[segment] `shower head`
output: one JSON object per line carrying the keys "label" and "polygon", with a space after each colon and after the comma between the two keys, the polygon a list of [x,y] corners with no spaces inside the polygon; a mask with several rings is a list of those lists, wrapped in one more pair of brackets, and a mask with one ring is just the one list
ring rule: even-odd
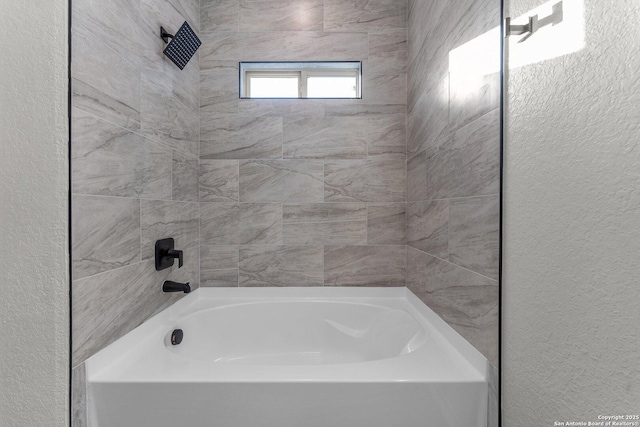
{"label": "shower head", "polygon": [[[193,31],[186,20],[175,35],[168,34],[162,26],[161,29],[161,37],[164,41],[169,43],[164,50],[164,54],[182,70],[193,56],[202,43]],[[169,38],[173,39],[169,42]]]}

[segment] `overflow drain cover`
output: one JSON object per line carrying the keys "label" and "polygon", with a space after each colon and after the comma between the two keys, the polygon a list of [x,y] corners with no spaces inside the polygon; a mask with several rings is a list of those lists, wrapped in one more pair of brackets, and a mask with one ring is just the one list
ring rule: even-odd
{"label": "overflow drain cover", "polygon": [[178,345],[182,342],[184,334],[182,329],[174,329],[171,335],[171,344],[174,345]]}

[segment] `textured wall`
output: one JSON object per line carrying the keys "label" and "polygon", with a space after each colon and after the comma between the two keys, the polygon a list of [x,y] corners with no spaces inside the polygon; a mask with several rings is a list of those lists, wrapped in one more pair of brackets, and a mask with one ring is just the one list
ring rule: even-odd
{"label": "textured wall", "polygon": [[458,0],[454,2],[409,0],[408,66],[407,217],[407,284],[410,289],[489,359],[494,364],[498,364],[498,282],[499,178],[499,99],[500,95],[499,66],[499,31],[489,32],[500,25],[500,3],[496,0]]}
{"label": "textured wall", "polygon": [[[199,5],[197,0],[141,1],[117,0],[78,0],[73,2],[72,31],[73,50],[72,55],[72,139],[73,245],[72,249],[73,283],[73,362],[75,366],[180,297],[161,293],[161,285],[167,279],[191,282],[192,287],[198,287],[199,212],[197,203],[199,71],[197,55],[182,72],[161,53],[165,45],[158,35],[161,25],[173,32],[187,19],[197,32],[199,28]],[[185,267],[155,272],[153,252],[155,240],[174,236],[178,249],[185,249]]]}
{"label": "textured wall", "polygon": [[[528,43],[511,44],[511,55],[536,61],[528,66],[509,69],[506,148],[505,209],[503,404],[505,426],[531,426],[552,425],[555,420],[596,420],[597,415],[636,414],[640,413],[640,360],[638,353],[640,314],[640,147],[640,94],[638,74],[640,67],[640,44],[636,31],[619,31],[636,27],[640,16],[640,5],[633,0],[608,2],[588,0],[577,2],[584,7],[584,15],[565,10],[565,19],[584,20],[585,44],[581,50],[552,59],[545,58],[549,43],[539,50],[533,37]],[[535,0],[509,0],[510,16],[520,16],[540,3]],[[559,45],[567,40],[559,37],[562,26],[543,30],[537,35]],[[581,36],[579,29],[568,32],[569,37]]]}
{"label": "textured wall", "polygon": [[[202,40],[201,65],[201,133],[199,187],[201,230],[201,286],[311,286],[334,285],[405,286],[405,234],[406,54],[406,0],[375,0],[366,2],[351,0],[204,0],[201,5]],[[293,61],[297,60],[363,60],[363,100],[238,100],[238,61]]]}
{"label": "textured wall", "polygon": [[3,261],[0,302],[0,424],[4,427],[37,427],[66,426],[68,421],[67,408],[69,341],[68,314],[68,172],[67,55],[68,11],[66,1],[38,2],[2,1],[0,19],[3,34],[0,46],[0,173],[0,255]]}

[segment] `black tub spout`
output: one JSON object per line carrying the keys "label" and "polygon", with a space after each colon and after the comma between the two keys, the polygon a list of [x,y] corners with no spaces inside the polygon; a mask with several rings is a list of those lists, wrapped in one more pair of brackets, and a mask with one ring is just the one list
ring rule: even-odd
{"label": "black tub spout", "polygon": [[167,293],[174,292],[180,292],[189,293],[191,290],[189,283],[180,283],[172,281],[165,281],[163,285],[163,292]]}

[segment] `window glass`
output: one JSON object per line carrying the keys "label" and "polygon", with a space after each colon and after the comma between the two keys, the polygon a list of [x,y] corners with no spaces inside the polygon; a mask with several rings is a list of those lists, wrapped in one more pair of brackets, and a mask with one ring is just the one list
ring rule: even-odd
{"label": "window glass", "polygon": [[307,81],[307,98],[357,98],[357,81],[356,76],[308,76]]}
{"label": "window glass", "polygon": [[330,99],[334,98],[349,99],[361,99],[361,62],[271,62],[267,63],[247,62],[240,63],[240,98],[319,98]]}
{"label": "window glass", "polygon": [[297,98],[299,94],[299,77],[276,77],[256,76],[254,77],[250,77],[249,85],[250,89],[250,94],[252,98]]}

